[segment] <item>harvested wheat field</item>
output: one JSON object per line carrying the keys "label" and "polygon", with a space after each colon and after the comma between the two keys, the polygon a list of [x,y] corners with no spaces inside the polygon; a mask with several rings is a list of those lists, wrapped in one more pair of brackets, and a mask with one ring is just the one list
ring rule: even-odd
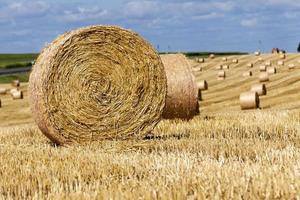
{"label": "harvested wheat field", "polygon": [[[13,100],[9,94],[1,95],[2,107],[0,111],[0,199],[164,199],[242,199],[293,199],[300,198],[300,100],[300,66],[298,67],[299,54],[287,54],[284,66],[275,65],[280,59],[279,55],[260,54],[264,61],[259,63],[257,56],[253,55],[229,56],[226,62],[217,56],[213,59],[205,59],[205,63],[198,63],[194,60],[189,60],[193,68],[202,67],[202,71],[193,71],[197,81],[206,80],[209,86],[208,90],[202,90],[202,100],[200,104],[200,114],[189,121],[173,120],[162,120],[152,134],[143,139],[105,140],[83,145],[75,145],[67,147],[56,146],[42,134],[34,123],[29,109],[27,84],[21,83],[21,88],[24,93],[24,99]],[[259,66],[266,61],[271,61],[278,73],[269,75],[269,81],[265,83],[268,93],[264,96],[260,96],[260,109],[248,110],[241,110],[239,99],[241,93],[250,91],[252,85],[259,83]],[[221,64],[227,64],[231,66],[226,72],[226,79],[219,81],[216,76],[218,70],[214,69]],[[241,75],[249,69],[247,63],[253,63],[252,76],[246,77]],[[287,67],[291,63],[297,64],[292,70]],[[238,63],[232,63],[232,59],[238,59]],[[0,86],[10,88],[10,84]]]}

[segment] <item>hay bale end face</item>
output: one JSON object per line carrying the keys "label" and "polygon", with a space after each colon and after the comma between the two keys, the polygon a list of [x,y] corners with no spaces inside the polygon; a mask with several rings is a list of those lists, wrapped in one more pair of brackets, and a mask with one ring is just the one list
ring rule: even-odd
{"label": "hay bale end face", "polygon": [[269,81],[269,76],[267,72],[261,72],[259,75],[259,81],[261,82],[265,82]]}
{"label": "hay bale end face", "polygon": [[7,93],[7,89],[5,88],[0,88],[0,95],[3,95]]}
{"label": "hay bale end face", "polygon": [[276,74],[277,72],[276,68],[274,67],[268,67],[267,70],[268,74]]}
{"label": "hay bale end face", "polygon": [[206,80],[200,80],[202,81],[198,81],[197,84],[198,89],[203,90],[207,90],[208,89],[208,85]]}
{"label": "hay bale end face", "polygon": [[217,75],[218,80],[224,80],[226,78],[226,74],[225,71],[219,71]]}
{"label": "hay bale end face", "polygon": [[261,83],[253,85],[252,84],[251,90],[252,92],[256,92],[259,96],[265,95],[267,94],[267,90],[265,84]]}
{"label": "hay bale end face", "polygon": [[12,82],[12,86],[15,87],[19,87],[20,85],[20,81],[18,80],[13,80]]}
{"label": "hay bale end face", "polygon": [[13,100],[22,99],[23,99],[23,92],[21,91],[16,91],[12,93],[12,96]]}
{"label": "hay bale end face", "polygon": [[259,108],[259,97],[257,93],[255,92],[251,92],[251,91],[249,92],[245,92],[241,94],[240,95],[240,105],[242,110],[249,109],[254,109]]}
{"label": "hay bale end face", "polygon": [[159,56],[152,46],[137,34],[125,29],[114,26],[91,26],[78,29],[61,35],[41,52],[32,70],[29,81],[29,89],[30,103],[33,116],[40,130],[55,143],[64,145],[78,143],[87,143],[107,139],[118,139],[141,138],[150,133],[160,120],[165,105],[167,89],[167,81],[163,65]]}
{"label": "hay bale end face", "polygon": [[190,119],[199,113],[198,94],[198,90],[194,75],[191,72],[191,68],[187,59],[183,54],[169,54],[165,55],[160,55],[166,72],[167,78],[167,92],[166,105],[163,112],[163,118],[168,119],[180,118],[183,119]]}
{"label": "hay bale end face", "polygon": [[261,65],[259,68],[260,73],[261,72],[265,72],[267,69],[268,68],[264,65]]}
{"label": "hay bale end face", "polygon": [[204,63],[205,62],[204,58],[198,58],[198,62],[200,63]]}

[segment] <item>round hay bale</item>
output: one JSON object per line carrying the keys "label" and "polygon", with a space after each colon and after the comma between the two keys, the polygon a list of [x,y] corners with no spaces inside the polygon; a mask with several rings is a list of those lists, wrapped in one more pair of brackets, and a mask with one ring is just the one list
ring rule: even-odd
{"label": "round hay bale", "polygon": [[227,61],[229,59],[227,57],[223,57],[222,60],[223,61]]}
{"label": "round hay bale", "polygon": [[260,72],[259,77],[259,81],[261,82],[265,82],[269,81],[269,76],[267,72]]}
{"label": "round hay bale", "polygon": [[215,55],[214,54],[210,54],[209,57],[210,59],[214,59],[215,57]]}
{"label": "round hay bale", "polygon": [[221,70],[223,71],[219,71],[217,75],[219,81],[220,80],[224,80],[226,76],[226,75],[225,71]]}
{"label": "round hay bale", "polygon": [[247,77],[252,76],[252,71],[247,71],[243,73],[243,77]]}
{"label": "round hay bale", "polygon": [[3,95],[7,93],[7,89],[5,88],[0,88],[0,95]]}
{"label": "round hay bale", "polygon": [[286,55],[282,53],[281,52],[280,57],[281,59],[285,59],[286,57]]}
{"label": "round hay bale", "polygon": [[198,58],[198,62],[200,63],[204,63],[205,62],[204,58]]}
{"label": "round hay bale", "polygon": [[239,62],[238,59],[234,59],[233,58],[232,63],[238,63]]}
{"label": "round hay bale", "polygon": [[295,68],[295,64],[292,63],[288,65],[288,68],[291,70]]}
{"label": "round hay bale", "polygon": [[259,57],[258,60],[259,62],[263,62],[265,60],[261,57]]}
{"label": "round hay bale", "polygon": [[15,87],[19,87],[20,85],[20,81],[18,80],[13,80],[12,82],[12,86]]}
{"label": "round hay bale", "polygon": [[261,53],[259,51],[255,51],[257,52],[254,52],[255,56],[259,56]]}
{"label": "round hay bale", "polygon": [[198,90],[194,75],[191,72],[191,68],[186,58],[183,54],[170,54],[166,55],[161,55],[161,58],[164,65],[167,77],[167,93],[166,104],[165,108],[163,112],[163,118],[168,119],[180,118],[183,119],[190,119],[199,113],[198,94]]}
{"label": "round hay bale", "polygon": [[259,68],[260,73],[261,72],[265,72],[267,69],[268,68],[264,65],[261,65]]}
{"label": "round hay bale", "polygon": [[267,70],[268,74],[276,74],[277,72],[276,68],[274,67],[268,67]]}
{"label": "round hay bale", "polygon": [[18,88],[12,88],[10,91],[11,96],[14,92],[20,91],[18,89]]}
{"label": "round hay bale", "polygon": [[198,67],[196,67],[192,68],[192,71],[195,72],[201,72],[202,71],[202,67],[200,66]]}
{"label": "round hay bale", "polygon": [[206,80],[201,80],[197,82],[197,88],[201,90],[207,90],[208,89],[208,85]]}
{"label": "round hay bale", "polygon": [[223,64],[222,69],[229,69],[229,65],[224,65]]}
{"label": "round hay bale", "polygon": [[273,64],[269,61],[268,61],[266,62],[265,63],[266,66],[271,66]]}
{"label": "round hay bale", "polygon": [[66,33],[60,36],[43,50],[39,56],[31,72],[29,83],[29,91],[31,108],[35,121],[42,132],[55,143],[65,145],[77,143],[86,143],[106,139],[119,139],[142,138],[152,130],[160,120],[165,105],[167,89],[167,81],[163,65],[159,56],[152,46],[137,34],[125,29],[114,26],[89,26]]}
{"label": "round hay bale", "polygon": [[214,68],[217,70],[222,70],[223,69],[223,65],[219,65]]}
{"label": "round hay bale", "polygon": [[252,68],[254,66],[253,63],[249,63],[248,62],[247,67]]}
{"label": "round hay bale", "polygon": [[13,100],[19,99],[23,99],[23,92],[21,91],[16,91],[12,93],[12,96]]}
{"label": "round hay bale", "polygon": [[253,85],[252,86],[250,91],[255,92],[260,96],[265,95],[267,94],[267,90],[265,84],[261,83]]}
{"label": "round hay bale", "polygon": [[283,66],[284,65],[284,61],[281,61],[281,60],[277,62],[278,65]]}
{"label": "round hay bale", "polygon": [[245,92],[240,94],[240,106],[242,110],[247,109],[254,109],[259,108],[259,97],[257,93],[255,92],[249,91],[251,92]]}

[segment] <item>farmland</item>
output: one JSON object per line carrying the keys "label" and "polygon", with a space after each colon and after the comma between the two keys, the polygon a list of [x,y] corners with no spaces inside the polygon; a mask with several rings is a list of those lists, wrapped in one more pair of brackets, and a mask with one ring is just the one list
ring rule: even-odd
{"label": "farmland", "polygon": [[[202,71],[194,71],[197,81],[207,80],[209,89],[201,94],[204,100],[200,102],[200,114],[189,121],[173,120],[162,120],[151,135],[143,140],[105,140],[81,146],[62,147],[56,146],[41,134],[31,118],[28,100],[27,83],[22,83],[21,88],[24,92],[25,100],[12,100],[9,95],[1,96],[2,106],[0,113],[0,176],[0,198],[65,199],[80,199],[84,198],[95,199],[109,198],[120,199],[168,199],[239,198],[248,199],[269,198],[299,198],[300,188],[300,104],[299,83],[300,71],[299,54],[287,54],[285,66],[276,66],[278,73],[270,76],[270,81],[266,83],[267,95],[260,98],[261,109],[245,111],[240,111],[239,96],[241,92],[248,91],[253,84],[258,82],[259,65],[264,63],[258,62],[255,55],[228,56],[228,61],[222,61],[221,57],[206,59],[206,63],[197,63],[194,59],[189,60],[195,70],[201,65]],[[217,80],[216,66],[224,63],[229,64],[225,80]],[[267,54],[260,56],[266,61],[278,62],[278,55]],[[243,77],[241,73],[250,70],[254,73],[252,77]],[[290,71],[287,66],[290,62],[296,64],[296,68]],[[254,62],[254,67],[250,69],[246,66],[250,62]],[[238,64],[232,64],[231,59],[239,59]],[[10,84],[2,84],[1,87],[11,88]]]}

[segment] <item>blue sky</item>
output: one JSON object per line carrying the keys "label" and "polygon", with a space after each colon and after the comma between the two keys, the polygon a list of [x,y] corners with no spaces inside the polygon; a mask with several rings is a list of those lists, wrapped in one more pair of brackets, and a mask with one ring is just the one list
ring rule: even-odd
{"label": "blue sky", "polygon": [[118,25],[132,30],[139,33],[161,51],[169,50],[174,51],[241,51],[252,52],[256,50],[269,51],[273,47],[278,47],[285,50],[295,52],[300,41],[300,0],[191,0],[184,1],[176,0],[113,0],[107,1],[101,0],[0,0],[0,53],[38,52],[48,43],[64,32],[79,27],[96,24],[109,24]]}

